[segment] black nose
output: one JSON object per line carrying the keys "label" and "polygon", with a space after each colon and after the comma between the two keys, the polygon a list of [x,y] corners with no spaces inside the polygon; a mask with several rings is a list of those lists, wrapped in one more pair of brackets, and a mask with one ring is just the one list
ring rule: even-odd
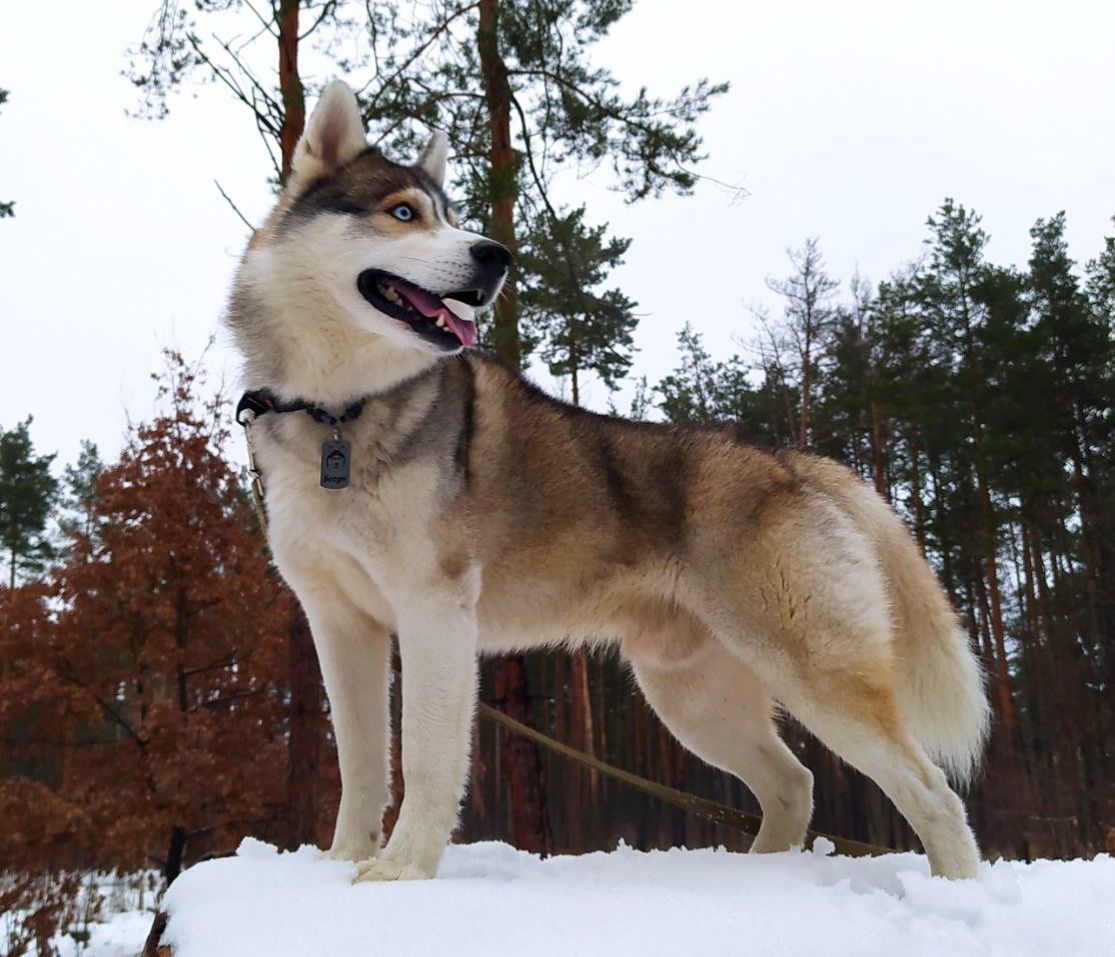
{"label": "black nose", "polygon": [[512,254],[507,248],[499,243],[485,239],[474,243],[470,248],[470,253],[480,266],[486,270],[494,272],[503,272],[508,269],[512,261]]}

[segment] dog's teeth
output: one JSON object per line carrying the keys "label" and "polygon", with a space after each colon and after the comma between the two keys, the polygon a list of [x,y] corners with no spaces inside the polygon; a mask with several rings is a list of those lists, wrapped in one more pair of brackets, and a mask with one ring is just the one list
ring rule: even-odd
{"label": "dog's teeth", "polygon": [[437,327],[442,328],[446,328],[446,321],[443,315],[439,315],[436,322]]}

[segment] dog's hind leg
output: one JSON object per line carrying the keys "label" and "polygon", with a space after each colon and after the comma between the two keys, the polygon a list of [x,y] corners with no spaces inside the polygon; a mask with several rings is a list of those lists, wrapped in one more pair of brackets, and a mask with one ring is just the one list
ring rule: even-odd
{"label": "dog's hind leg", "polygon": [[783,700],[791,712],[831,750],[875,781],[897,807],[921,839],[935,875],[953,878],[976,877],[980,856],[961,801],[949,787],[943,771],[931,762],[923,747],[909,733],[895,700],[890,663],[861,661],[838,672],[826,673]]}
{"label": "dog's hind leg", "polygon": [[636,677],[645,697],[679,742],[701,759],[738,777],[756,795],[763,812],[761,828],[750,849],[754,852],[780,852],[803,843],[812,811],[812,776],[779,737],[772,715],[772,702],[753,671],[718,644],[711,642],[683,663],[657,665],[652,661],[631,661]]}

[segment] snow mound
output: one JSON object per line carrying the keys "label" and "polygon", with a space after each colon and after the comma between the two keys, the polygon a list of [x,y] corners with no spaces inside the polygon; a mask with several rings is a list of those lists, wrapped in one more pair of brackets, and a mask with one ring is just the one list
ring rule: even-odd
{"label": "snow mound", "polygon": [[163,901],[170,918],[163,942],[173,945],[175,957],[302,957],[382,954],[394,957],[512,953],[536,957],[601,954],[613,957],[771,954],[880,955],[1115,955],[1115,860],[1104,854],[1091,861],[984,864],[976,881],[952,882],[930,877],[925,857],[910,853],[871,859],[832,858],[816,851],[753,856],[708,849],[641,853],[621,845],[615,852],[543,860],[500,843],[450,846],[435,881],[352,885],[353,865],[331,861],[309,846],[288,854],[248,838],[233,857],[202,863],[181,875]]}

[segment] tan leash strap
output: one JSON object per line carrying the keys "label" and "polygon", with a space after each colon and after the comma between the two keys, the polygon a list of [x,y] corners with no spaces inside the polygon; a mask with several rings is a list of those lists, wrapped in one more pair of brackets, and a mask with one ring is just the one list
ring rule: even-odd
{"label": "tan leash strap", "polygon": [[[513,732],[524,736],[552,751],[680,808],[722,825],[752,836],[758,833],[761,817],[723,804],[669,787],[616,767],[554,739],[514,719],[488,704],[479,701],[478,710],[482,716]],[[837,853],[851,857],[874,856],[897,852],[892,848],[870,844],[809,830],[806,840],[806,847],[812,847],[815,839],[824,838],[833,844]]]}

